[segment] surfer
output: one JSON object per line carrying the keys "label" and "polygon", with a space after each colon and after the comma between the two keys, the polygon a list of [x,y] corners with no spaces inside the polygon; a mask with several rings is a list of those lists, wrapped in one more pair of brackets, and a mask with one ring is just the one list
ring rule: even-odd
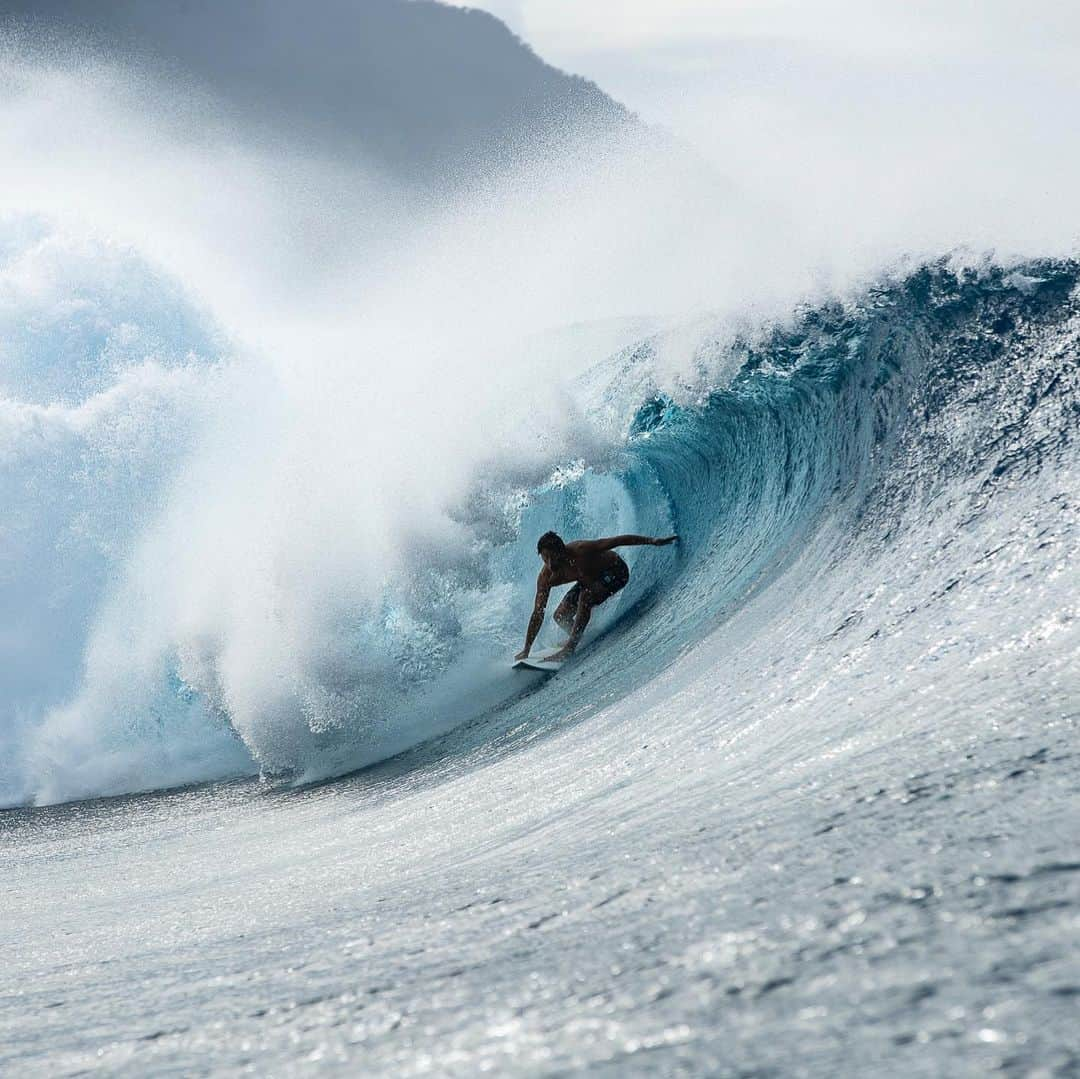
{"label": "surfer", "polygon": [[614,551],[615,547],[638,545],[668,546],[679,538],[675,535],[659,538],[629,534],[606,538],[566,542],[554,532],[548,531],[538,539],[537,550],[544,563],[538,577],[534,609],[528,625],[525,648],[514,657],[519,661],[527,657],[542,624],[550,590],[554,586],[575,582],[554,613],[554,621],[570,636],[563,648],[546,659],[561,662],[573,653],[590,619],[592,608],[604,602],[623,588],[629,580],[629,566]]}

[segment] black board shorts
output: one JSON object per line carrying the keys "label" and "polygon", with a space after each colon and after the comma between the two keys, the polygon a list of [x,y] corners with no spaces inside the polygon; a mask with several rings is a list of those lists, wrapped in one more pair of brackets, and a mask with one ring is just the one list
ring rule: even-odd
{"label": "black board shorts", "polygon": [[[593,593],[593,605],[599,605],[622,589],[628,583],[630,574],[627,564],[620,559],[616,564],[605,570],[598,580],[598,587]],[[582,585],[579,583],[574,585],[564,598],[563,602],[576,607],[579,600]]]}

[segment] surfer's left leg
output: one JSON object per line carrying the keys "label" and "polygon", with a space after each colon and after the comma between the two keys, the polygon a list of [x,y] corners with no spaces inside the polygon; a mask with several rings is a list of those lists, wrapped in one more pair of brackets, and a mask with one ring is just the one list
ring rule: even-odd
{"label": "surfer's left leg", "polygon": [[582,589],[580,584],[576,584],[573,588],[569,590],[557,608],[553,615],[554,620],[567,635],[572,634],[577,609]]}
{"label": "surfer's left leg", "polygon": [[547,657],[551,661],[561,661],[567,658],[572,654],[585,630],[591,617],[591,611],[595,601],[588,589],[581,588],[579,595],[575,615],[569,639],[562,649]]}

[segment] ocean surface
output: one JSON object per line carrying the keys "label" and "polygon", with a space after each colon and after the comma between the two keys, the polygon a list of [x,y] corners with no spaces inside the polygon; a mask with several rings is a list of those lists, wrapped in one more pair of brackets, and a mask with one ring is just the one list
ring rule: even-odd
{"label": "ocean surface", "polygon": [[[164,277],[122,251],[75,250],[33,221],[5,233],[4,382],[0,396],[2,719],[0,744],[0,1071],[6,1074],[536,1074],[796,1076],[1075,1075],[1080,1069],[1080,755],[1075,734],[1080,712],[1080,266],[1072,262],[931,262],[739,332],[700,333],[694,366],[675,387],[659,376],[673,330],[643,331],[592,358],[566,406],[594,435],[520,460],[495,456],[468,471],[437,535],[415,534],[395,558],[352,569],[357,550],[328,527],[295,534],[310,487],[338,481],[345,501],[351,473],[275,470],[262,435],[282,409],[235,370],[213,322]],[[677,531],[678,546],[628,549],[631,584],[600,610],[576,659],[553,679],[508,670],[530,610],[538,535],[551,527],[568,537]],[[291,543],[228,549],[231,536],[285,535]],[[332,437],[303,463],[339,452]]]}

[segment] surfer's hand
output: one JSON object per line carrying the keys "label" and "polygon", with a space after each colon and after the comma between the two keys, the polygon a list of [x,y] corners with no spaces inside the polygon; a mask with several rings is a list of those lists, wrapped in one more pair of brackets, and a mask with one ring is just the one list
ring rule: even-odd
{"label": "surfer's hand", "polygon": [[526,648],[515,655],[515,661],[519,661],[524,659],[528,657],[530,649]]}
{"label": "surfer's hand", "polygon": [[663,545],[667,545],[677,541],[679,537],[676,535],[672,535],[664,538],[657,538],[652,541],[654,545],[660,546]]}

